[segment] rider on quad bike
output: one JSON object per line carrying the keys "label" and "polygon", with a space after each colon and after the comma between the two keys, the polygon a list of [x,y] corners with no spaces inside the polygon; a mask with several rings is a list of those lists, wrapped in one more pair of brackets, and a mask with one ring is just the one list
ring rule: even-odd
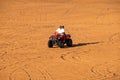
{"label": "rider on quad bike", "polygon": [[63,36],[63,37],[65,41],[65,35],[66,37],[65,32],[64,25],[60,25],[60,27],[56,30],[55,35],[56,37]]}
{"label": "rider on quad bike", "polygon": [[64,26],[62,25],[61,25],[52,36],[49,37],[48,46],[50,48],[52,48],[54,44],[55,45],[56,45],[60,47],[61,48],[65,47],[64,46],[65,43],[68,47],[71,47],[72,45],[72,39],[69,37],[71,37],[70,34],[65,34]]}

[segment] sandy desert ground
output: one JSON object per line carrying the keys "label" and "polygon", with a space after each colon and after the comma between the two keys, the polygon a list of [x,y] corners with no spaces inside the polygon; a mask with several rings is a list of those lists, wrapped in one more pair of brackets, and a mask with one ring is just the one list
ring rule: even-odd
{"label": "sandy desert ground", "polygon": [[[120,0],[0,0],[0,80],[120,80]],[[73,41],[73,47],[69,48],[66,47],[62,49],[58,47],[52,48],[48,48],[47,43],[50,35],[54,33],[54,32],[61,24],[65,25],[66,33],[70,33],[72,37]]]}

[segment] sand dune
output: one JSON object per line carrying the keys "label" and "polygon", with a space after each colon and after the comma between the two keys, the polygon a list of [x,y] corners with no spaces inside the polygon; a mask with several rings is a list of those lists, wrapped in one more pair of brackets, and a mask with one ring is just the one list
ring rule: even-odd
{"label": "sand dune", "polygon": [[[0,3],[0,80],[120,80],[120,36],[120,0],[24,0],[1,0]],[[54,32],[60,24],[65,24],[66,33],[70,33],[72,37],[73,41],[73,47],[61,49],[57,47],[50,49],[48,48],[47,43],[49,36],[54,33]]]}

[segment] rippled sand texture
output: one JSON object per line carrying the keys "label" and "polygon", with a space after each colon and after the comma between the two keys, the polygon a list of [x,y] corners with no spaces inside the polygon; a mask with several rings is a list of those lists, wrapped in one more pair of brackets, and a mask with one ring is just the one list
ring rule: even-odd
{"label": "rippled sand texture", "polygon": [[[0,0],[0,80],[120,80],[120,22],[120,0]],[[70,33],[72,37],[73,41],[73,47],[69,48],[66,47],[62,49],[58,47],[52,48],[48,48],[47,43],[50,35],[54,33],[60,24],[65,24],[66,33]]]}

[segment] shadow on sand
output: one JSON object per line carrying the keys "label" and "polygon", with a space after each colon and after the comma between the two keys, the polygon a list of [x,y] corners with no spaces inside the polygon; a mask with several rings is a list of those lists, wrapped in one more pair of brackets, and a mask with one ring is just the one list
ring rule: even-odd
{"label": "shadow on sand", "polygon": [[73,44],[72,48],[73,47],[84,46],[88,45],[97,44],[101,42],[89,42],[87,43],[83,43]]}

